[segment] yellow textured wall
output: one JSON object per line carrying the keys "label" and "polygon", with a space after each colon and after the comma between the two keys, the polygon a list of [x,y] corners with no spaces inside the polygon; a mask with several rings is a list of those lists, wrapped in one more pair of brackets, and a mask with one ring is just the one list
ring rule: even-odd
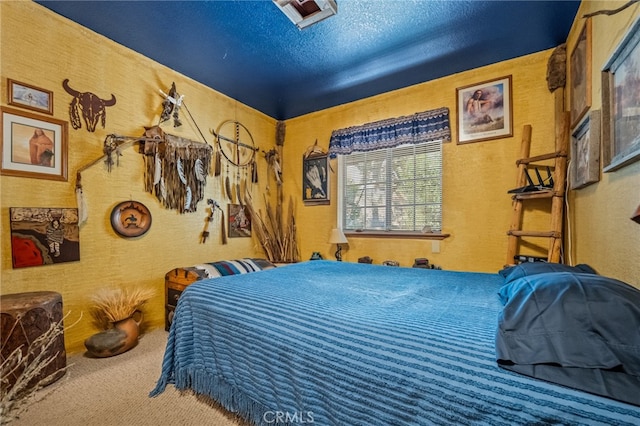
{"label": "yellow textured wall", "polygon": [[[125,149],[119,165],[109,174],[101,163],[82,173],[90,218],[80,231],[80,262],[12,270],[10,258],[9,207],[75,207],[75,171],[100,156],[106,134],[139,135],[143,126],[158,122],[162,100],[157,89],[165,90],[175,81],[197,123],[211,143],[210,129],[227,119],[237,119],[249,128],[262,150],[273,148],[275,129],[274,120],[55,14],[31,2],[0,2],[1,82],[1,104],[6,107],[8,78],[54,91],[54,118],[67,121],[70,98],[60,86],[67,77],[73,86],[107,97],[113,92],[119,101],[107,111],[107,127],[93,132],[69,129],[69,182],[61,182],[5,176],[0,177],[1,293],[48,290],[62,292],[68,325],[84,314],[79,323],[65,331],[67,350],[83,351],[82,341],[96,331],[88,315],[89,297],[100,288],[116,285],[139,285],[155,287],[157,294],[147,307],[146,325],[153,328],[164,326],[163,275],[172,268],[199,262],[261,254],[255,239],[230,239],[228,245],[220,245],[217,220],[212,226],[212,239],[205,245],[197,243],[205,219],[203,202],[196,213],[182,215],[162,208],[152,196],[142,190],[142,158],[133,147]],[[326,242],[336,222],[336,176],[332,173],[330,206],[304,206],[301,200],[303,152],[316,141],[326,150],[332,130],[445,106],[450,108],[454,140],[444,145],[444,204],[443,231],[452,235],[439,243],[441,253],[432,253],[432,240],[351,238],[343,259],[351,261],[368,254],[378,263],[391,258],[408,267],[416,257],[425,257],[445,269],[494,272],[503,267],[512,205],[506,191],[514,186],[523,125],[533,125],[532,155],[553,151],[554,124],[553,99],[545,80],[549,50],[288,120],[283,158],[285,206],[290,196],[295,200],[298,241],[303,261],[315,250],[332,259],[335,248]],[[601,272],[640,287],[640,226],[628,219],[640,201],[640,161],[602,176],[600,182],[569,194],[570,262],[589,263]],[[456,88],[507,75],[513,76],[513,137],[461,145],[456,145]],[[617,15],[593,17],[593,109],[601,108],[600,70],[639,13],[636,5]],[[119,238],[112,230],[108,218],[115,204],[131,199],[144,203],[153,214],[153,225],[146,235],[132,239]],[[183,128],[164,127],[168,132],[199,141],[199,134],[183,113]],[[578,15],[594,10],[614,8],[626,2],[584,2]],[[259,159],[260,185],[253,190],[254,200],[261,200],[267,178],[264,161]],[[220,181],[209,177],[205,197],[222,200]],[[531,210],[527,227],[547,229],[547,217]],[[583,24],[577,19],[568,40],[570,51]]]}
{"label": "yellow textured wall", "polygon": [[[554,151],[554,95],[547,90],[546,73],[550,50],[458,74],[296,118],[288,121],[285,149],[285,191],[300,200],[302,182],[302,155],[315,141],[326,150],[333,130],[445,106],[450,108],[453,142],[444,145],[443,231],[452,235],[439,243],[440,253],[433,253],[431,240],[358,238],[349,236],[348,250],[343,252],[343,259],[350,262],[368,254],[377,264],[387,259],[397,260],[408,267],[416,257],[425,257],[445,269],[494,272],[501,268],[505,260],[508,225],[511,219],[511,204],[506,191],[514,186],[516,175],[515,161],[518,157],[523,125],[531,124],[533,128],[531,156]],[[640,161],[613,172],[601,174],[600,182],[579,190],[569,191],[564,261],[571,264],[588,263],[602,273],[640,288],[640,226],[629,219],[640,202]],[[456,88],[499,77],[512,74],[514,137],[456,146]],[[640,13],[640,5],[635,5],[613,16],[601,15],[592,18],[592,109],[600,109],[602,105],[600,71]],[[319,251],[327,258],[333,258],[335,247],[327,243],[330,230],[336,223],[336,177],[334,172],[331,183],[331,206],[305,206],[298,200],[296,217],[302,258],[308,258],[313,251]],[[567,40],[568,53],[572,51],[584,23],[582,15],[598,10],[619,8],[627,1],[584,1]],[[547,201],[531,201],[526,203],[523,229],[548,230]],[[546,248],[546,240],[525,239],[539,247],[527,247],[521,251],[534,254]],[[571,91],[565,90],[567,110]],[[571,85],[569,70],[567,88]]]}
{"label": "yellow textured wall", "polygon": [[[70,312],[65,325],[73,323],[83,314],[81,321],[65,331],[67,349],[71,352],[84,350],[83,341],[95,332],[89,312],[89,297],[99,289],[118,285],[151,287],[158,291],[146,308],[145,324],[151,328],[164,327],[164,274],[172,268],[216,260],[258,255],[257,242],[249,238],[231,238],[226,246],[220,244],[219,213],[211,227],[211,239],[204,244],[198,244],[206,213],[204,201],[200,202],[197,212],[180,215],[177,211],[164,209],[153,195],[143,192],[143,160],[136,147],[125,148],[119,164],[109,174],[101,162],[82,173],[82,182],[89,210],[89,219],[80,229],[80,261],[12,270],[9,230],[9,207],[76,207],[74,188],[76,171],[102,155],[103,142],[107,134],[139,136],[144,131],[143,126],[158,124],[162,100],[158,89],[167,91],[174,81],[197,125],[212,144],[213,137],[208,129],[215,129],[223,120],[236,119],[246,126],[263,149],[273,144],[275,133],[274,120],[82,27],[32,2],[4,2],[0,3],[2,54],[1,59],[2,105],[7,106],[7,77],[54,92],[54,118],[69,121],[68,109],[71,98],[62,87],[62,81],[68,77],[72,87],[107,98],[113,93],[117,98],[116,105],[107,109],[106,128],[98,126],[92,134],[83,127],[75,131],[69,124],[69,143],[68,154],[69,180],[65,182],[8,176],[1,176],[1,294],[34,291],[58,291],[63,295],[64,312]],[[110,227],[110,214],[115,205],[125,200],[137,200],[146,205],[152,214],[152,226],[144,236],[131,239],[120,238]],[[197,141],[202,140],[183,108],[182,116],[183,126],[174,130],[171,123],[163,126],[165,131]],[[223,201],[219,179],[209,176],[204,197]],[[266,182],[266,168],[264,162],[260,166],[260,182]],[[263,188],[254,187],[255,200]]]}
{"label": "yellow textured wall", "polygon": [[[348,251],[343,251],[343,260],[356,262],[359,257],[368,255],[378,264],[387,259],[398,260],[402,266],[411,266],[415,258],[426,257],[432,263],[449,270],[497,272],[504,265],[507,247],[507,234],[511,218],[511,198],[506,192],[515,186],[517,173],[515,162],[519,155],[523,126],[530,123],[533,128],[532,156],[554,151],[554,97],[547,88],[546,73],[549,50],[467,72],[453,75],[392,92],[288,120],[285,146],[286,192],[300,197],[302,185],[302,155],[315,141],[327,151],[332,130],[443,107],[449,107],[452,130],[452,141],[443,145],[443,233],[451,233],[450,237],[439,243],[440,253],[432,253],[432,240],[349,237]],[[513,137],[458,145],[456,129],[456,88],[512,75],[513,107]],[[319,251],[327,258],[333,259],[335,247],[327,243],[330,231],[337,221],[337,179],[334,172],[331,176],[331,206],[305,206],[298,201],[296,219],[299,232],[302,259],[308,259],[313,251]],[[546,231],[549,227],[549,216],[534,212],[526,214],[527,226]],[[539,241],[546,250],[547,240]],[[337,169],[337,160],[332,160],[332,166]]]}
{"label": "yellow textured wall", "polygon": [[[594,267],[599,273],[619,279],[640,288],[640,225],[629,219],[640,203],[640,160],[615,171],[600,174],[600,181],[580,190],[569,191],[570,207],[568,216],[571,233],[569,252],[574,263],[586,263]],[[635,20],[640,19],[640,5],[636,4],[614,15],[598,15],[591,18],[592,32],[592,97],[591,110],[601,110],[602,103],[601,71]],[[567,41],[568,53],[573,50],[578,36],[586,22],[581,16],[595,11],[615,9],[627,3],[626,1],[584,1],[581,6]],[[566,85],[571,86],[570,77]]]}

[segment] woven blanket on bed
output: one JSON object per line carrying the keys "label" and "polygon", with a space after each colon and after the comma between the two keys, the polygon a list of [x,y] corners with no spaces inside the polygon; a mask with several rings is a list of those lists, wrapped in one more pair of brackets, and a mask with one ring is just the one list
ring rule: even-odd
{"label": "woven blanket on bed", "polygon": [[640,411],[638,407],[520,375],[497,367],[494,348],[498,314],[502,308],[497,293],[504,280],[500,275],[405,268],[327,261],[312,261],[261,272],[200,281],[188,287],[181,296],[170,331],[160,379],[151,396],[161,393],[168,384],[209,396],[256,425],[313,423],[319,425],[428,425],[601,424],[640,425]]}
{"label": "woven blanket on bed", "polygon": [[242,274],[275,268],[276,266],[267,260],[258,258],[244,258],[240,259],[219,261],[194,265],[195,268],[204,270],[206,274],[207,278],[214,278],[224,276]]}

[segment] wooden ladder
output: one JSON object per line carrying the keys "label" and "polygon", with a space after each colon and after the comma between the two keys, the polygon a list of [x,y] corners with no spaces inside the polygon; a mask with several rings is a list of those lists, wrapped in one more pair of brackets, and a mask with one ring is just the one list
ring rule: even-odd
{"label": "wooden ladder", "polygon": [[[516,163],[518,167],[517,186],[518,188],[528,185],[526,174],[528,168],[546,160],[553,161],[553,187],[536,191],[517,193],[513,195],[512,205],[513,209],[511,223],[508,233],[508,243],[506,265],[516,264],[515,257],[519,255],[520,237],[548,238],[549,242],[546,261],[560,263],[563,235],[564,201],[565,185],[567,170],[567,154],[569,142],[569,113],[562,111],[557,122],[555,134],[555,151],[551,153],[530,157],[530,153],[532,129],[532,125],[524,125],[520,157]],[[529,199],[551,198],[550,215],[550,231],[531,231],[522,229],[523,219],[523,203]]]}

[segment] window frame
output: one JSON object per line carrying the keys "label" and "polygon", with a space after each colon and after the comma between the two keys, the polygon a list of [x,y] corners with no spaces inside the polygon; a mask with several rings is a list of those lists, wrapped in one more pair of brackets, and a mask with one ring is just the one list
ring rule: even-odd
{"label": "window frame", "polygon": [[[344,228],[344,191],[345,177],[343,172],[345,157],[344,155],[337,155],[337,223],[339,228],[341,228],[346,236],[357,237],[388,238],[430,239],[435,240],[443,240],[451,235],[447,233],[444,233],[440,230],[436,232],[408,231],[406,230],[349,230]],[[439,141],[442,154],[444,140],[438,141],[428,141],[415,145],[420,145]],[[390,148],[384,148],[384,150],[394,150],[406,147],[406,144],[401,146]],[[443,176],[443,172],[441,168],[440,180],[441,178],[441,192],[443,185],[442,180]],[[440,201],[441,208],[444,205],[442,198]],[[441,229],[443,220],[441,216]]]}

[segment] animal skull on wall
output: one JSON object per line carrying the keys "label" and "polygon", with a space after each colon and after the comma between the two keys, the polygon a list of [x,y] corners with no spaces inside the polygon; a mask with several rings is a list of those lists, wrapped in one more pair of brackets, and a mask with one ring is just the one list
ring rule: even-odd
{"label": "animal skull on wall", "polygon": [[99,119],[104,129],[106,121],[106,108],[115,105],[116,101],[116,97],[112,94],[110,100],[103,100],[96,95],[90,92],[80,92],[74,89],[69,86],[69,79],[65,79],[62,84],[66,92],[74,97],[70,104],[69,109],[70,120],[73,128],[76,129],[82,128],[80,114],[81,113],[88,131],[94,132]]}

